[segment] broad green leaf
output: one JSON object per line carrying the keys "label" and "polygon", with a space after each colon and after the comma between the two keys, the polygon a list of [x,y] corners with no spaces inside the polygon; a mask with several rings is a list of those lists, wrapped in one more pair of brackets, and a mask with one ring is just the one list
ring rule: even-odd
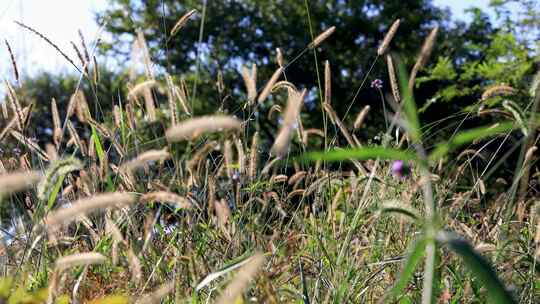
{"label": "broad green leaf", "polygon": [[472,129],[460,132],[453,138],[449,141],[444,143],[440,143],[436,145],[436,147],[429,157],[430,161],[435,161],[445,156],[450,152],[462,146],[471,142],[507,132],[512,131],[515,127],[514,122],[503,122],[490,126],[485,126]]}
{"label": "broad green leaf", "polygon": [[426,238],[421,238],[415,241],[406,259],[402,270],[396,283],[388,293],[385,297],[385,302],[399,296],[406,287],[416,268],[419,262],[425,253],[425,249],[427,242]]}
{"label": "broad green leaf", "polygon": [[451,250],[455,252],[460,256],[464,263],[485,288],[489,299],[489,303],[503,304],[504,303],[517,303],[506,289],[502,282],[499,279],[496,273],[490,265],[488,261],[475,251],[473,247],[465,240],[454,233],[444,232],[440,232],[437,236],[438,241],[447,245]]}
{"label": "broad green leaf", "polygon": [[304,154],[301,159],[305,161],[314,161],[321,160],[331,162],[343,161],[351,159],[362,160],[375,159],[377,158],[385,160],[417,160],[417,156],[413,153],[407,151],[377,146],[379,147],[352,148],[350,149],[335,149],[324,152],[325,151],[309,152]]}

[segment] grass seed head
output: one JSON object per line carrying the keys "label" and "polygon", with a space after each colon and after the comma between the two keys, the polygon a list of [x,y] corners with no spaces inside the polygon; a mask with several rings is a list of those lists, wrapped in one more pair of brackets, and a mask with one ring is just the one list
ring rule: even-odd
{"label": "grass seed head", "polygon": [[214,116],[204,116],[190,119],[180,122],[177,126],[169,128],[166,132],[167,141],[172,142],[195,139],[205,133],[217,132],[229,130],[237,131],[241,129],[241,122],[237,119],[231,116],[216,115]]}

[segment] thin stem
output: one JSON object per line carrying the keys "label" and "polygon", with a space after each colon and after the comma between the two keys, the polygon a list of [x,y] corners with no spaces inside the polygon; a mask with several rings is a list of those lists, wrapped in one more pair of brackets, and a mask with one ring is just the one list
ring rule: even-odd
{"label": "thin stem", "polygon": [[193,89],[193,94],[191,100],[191,107],[193,110],[194,106],[193,103],[196,98],[197,92],[197,87],[199,79],[200,65],[201,64],[200,55],[202,44],[203,37],[204,33],[204,27],[206,18],[207,0],[203,0],[203,7],[202,12],[201,23],[199,31],[198,44],[197,44],[196,67],[196,76],[194,80]]}
{"label": "thin stem", "polygon": [[[313,53],[316,71],[318,87],[319,95],[320,100],[322,105],[323,99],[323,95],[321,86],[321,82],[318,64],[317,53],[316,48],[313,48]],[[323,127],[325,136],[324,139],[324,146],[325,152],[328,148],[328,139],[326,135],[327,133],[327,116],[325,112],[323,107],[321,106],[321,112],[323,116]],[[305,5],[308,19],[308,24],[310,33],[311,41],[313,41],[315,37],[314,36],[313,28],[311,20],[310,12],[308,2],[307,0],[304,0]]]}

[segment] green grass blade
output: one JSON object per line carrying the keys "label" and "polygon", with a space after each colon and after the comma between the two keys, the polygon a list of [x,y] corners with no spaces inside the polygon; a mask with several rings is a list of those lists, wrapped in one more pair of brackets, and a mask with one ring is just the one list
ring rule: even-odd
{"label": "green grass blade", "polygon": [[398,74],[401,91],[403,94],[403,112],[404,112],[408,128],[409,135],[414,142],[419,142],[421,139],[420,124],[418,116],[418,112],[416,104],[412,92],[409,91],[407,77],[404,65],[400,63],[398,66]]}
{"label": "green grass blade", "polygon": [[[96,152],[98,156],[100,162],[102,162],[106,161],[105,156],[106,158],[105,153],[99,135],[96,130],[94,126],[91,126],[92,131],[91,140],[95,147]],[[114,191],[115,188],[113,183],[109,175],[107,175],[107,186],[109,191]]]}
{"label": "green grass blade", "polygon": [[385,303],[392,299],[400,295],[406,287],[416,268],[418,264],[424,255],[427,242],[426,238],[421,238],[416,240],[410,250],[398,279],[398,280],[392,288],[385,297]]}
{"label": "green grass blade", "polygon": [[463,131],[458,133],[454,138],[447,142],[437,144],[435,149],[432,152],[429,157],[430,161],[435,161],[445,156],[450,152],[462,146],[477,140],[483,139],[489,137],[503,133],[512,131],[516,127],[513,122],[503,122],[495,125],[489,126],[485,126],[476,128],[469,130]]}
{"label": "green grass blade", "polygon": [[441,232],[437,237],[438,241],[447,245],[450,249],[458,254],[472,273],[485,287],[489,299],[489,303],[503,304],[504,303],[517,303],[506,289],[491,266],[488,261],[475,251],[473,247],[464,239],[453,233]]}
{"label": "green grass blade", "polygon": [[347,149],[335,149],[324,152],[325,151],[309,152],[304,154],[301,159],[307,162],[321,160],[331,162],[337,162],[351,159],[362,160],[375,159],[377,158],[385,160],[417,160],[417,156],[413,153],[406,151],[378,146],[376,147],[355,148]]}
{"label": "green grass blade", "polygon": [[47,210],[47,211],[51,210],[63,183],[65,176],[66,175],[62,175],[58,180],[54,186],[54,188],[52,192],[50,194],[48,199]]}
{"label": "green grass blade", "polygon": [[407,216],[415,221],[419,221],[421,218],[420,213],[414,208],[406,206],[398,201],[388,201],[390,202],[385,202],[381,207],[380,209],[381,213],[396,213]]}

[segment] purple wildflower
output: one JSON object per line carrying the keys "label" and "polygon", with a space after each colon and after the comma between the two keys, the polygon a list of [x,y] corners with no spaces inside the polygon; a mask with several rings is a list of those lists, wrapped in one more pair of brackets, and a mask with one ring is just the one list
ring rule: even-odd
{"label": "purple wildflower", "polygon": [[380,79],[376,79],[371,82],[371,88],[380,89],[382,89],[383,83],[384,82]]}
{"label": "purple wildflower", "polygon": [[410,173],[410,169],[406,163],[401,160],[395,160],[397,161],[393,161],[392,165],[391,170],[394,176],[395,176],[402,179],[406,178],[409,174]]}

